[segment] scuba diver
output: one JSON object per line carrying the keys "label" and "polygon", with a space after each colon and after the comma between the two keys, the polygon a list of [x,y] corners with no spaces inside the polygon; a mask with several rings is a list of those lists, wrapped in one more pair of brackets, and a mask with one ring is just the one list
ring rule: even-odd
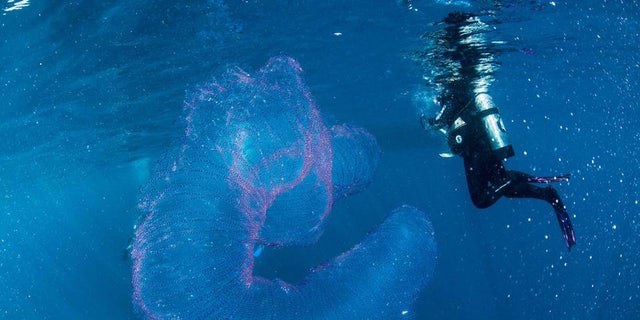
{"label": "scuba diver", "polygon": [[514,155],[513,147],[508,143],[506,131],[498,109],[488,93],[488,88],[493,79],[492,74],[496,69],[497,64],[493,59],[495,50],[485,42],[484,34],[489,27],[476,16],[468,13],[452,12],[442,21],[447,27],[434,33],[434,47],[422,54],[421,58],[425,58],[441,72],[434,77],[434,85],[438,94],[437,101],[441,108],[435,117],[427,119],[423,114],[421,120],[424,128],[428,125],[446,134],[451,153],[463,157],[468,188],[473,204],[480,209],[490,207],[502,197],[515,198],[532,198],[546,201],[553,207],[562,232],[565,244],[569,251],[576,241],[570,217],[557,191],[551,186],[542,187],[535,184],[568,181],[569,175],[545,177],[537,177],[521,172],[507,169],[502,161]]}

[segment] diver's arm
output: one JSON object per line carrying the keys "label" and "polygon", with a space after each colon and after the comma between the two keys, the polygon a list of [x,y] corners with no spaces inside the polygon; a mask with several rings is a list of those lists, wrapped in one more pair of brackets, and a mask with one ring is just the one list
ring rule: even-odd
{"label": "diver's arm", "polygon": [[421,123],[424,129],[428,126],[438,129],[442,130],[451,125],[449,118],[453,114],[452,110],[453,108],[447,105],[442,105],[442,107],[438,113],[434,117],[428,118],[423,113],[421,116]]}

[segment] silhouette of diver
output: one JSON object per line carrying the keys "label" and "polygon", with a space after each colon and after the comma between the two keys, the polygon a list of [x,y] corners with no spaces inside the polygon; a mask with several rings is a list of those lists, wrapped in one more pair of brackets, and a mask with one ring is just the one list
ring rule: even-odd
{"label": "silhouette of diver", "polygon": [[448,136],[448,143],[453,153],[463,158],[469,192],[474,205],[479,208],[486,208],[492,205],[502,196],[510,198],[531,198],[544,200],[554,208],[568,251],[576,242],[570,217],[557,191],[552,186],[542,187],[533,184],[568,181],[569,175],[545,177],[536,177],[522,172],[506,169],[502,160],[514,156],[513,147],[508,143],[506,131],[498,110],[488,92],[488,87],[492,80],[491,74],[495,69],[492,48],[487,45],[481,34],[487,30],[487,25],[481,22],[477,16],[466,13],[455,12],[449,14],[443,21],[448,27],[436,34],[435,48],[427,54],[430,61],[445,72],[434,78],[439,92],[438,102],[442,107],[435,117],[428,119],[423,115],[421,120],[424,126],[429,125],[438,129]]}

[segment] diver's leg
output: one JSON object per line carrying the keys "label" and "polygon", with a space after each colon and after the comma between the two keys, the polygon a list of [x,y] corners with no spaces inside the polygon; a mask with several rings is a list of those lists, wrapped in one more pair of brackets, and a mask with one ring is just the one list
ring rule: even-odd
{"label": "diver's leg", "polygon": [[497,192],[492,186],[493,174],[492,166],[493,164],[483,161],[477,157],[464,157],[465,170],[468,188],[473,204],[477,207],[482,209],[493,205],[505,191]]}
{"label": "diver's leg", "polygon": [[505,196],[511,198],[531,198],[544,200],[550,204],[554,210],[563,235],[564,240],[567,247],[570,250],[572,246],[576,244],[576,241],[570,217],[560,197],[555,189],[550,186],[543,188],[526,182],[519,181],[511,186]]}

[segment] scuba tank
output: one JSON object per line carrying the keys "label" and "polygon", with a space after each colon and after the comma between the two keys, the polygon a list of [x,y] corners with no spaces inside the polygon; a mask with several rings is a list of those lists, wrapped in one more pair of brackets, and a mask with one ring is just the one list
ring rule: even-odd
{"label": "scuba tank", "polygon": [[493,102],[491,96],[484,92],[480,92],[475,95],[474,104],[452,123],[449,132],[448,143],[453,153],[464,156],[471,152],[490,152],[496,157],[504,159],[515,155],[512,145],[509,144],[506,130],[498,109]]}

